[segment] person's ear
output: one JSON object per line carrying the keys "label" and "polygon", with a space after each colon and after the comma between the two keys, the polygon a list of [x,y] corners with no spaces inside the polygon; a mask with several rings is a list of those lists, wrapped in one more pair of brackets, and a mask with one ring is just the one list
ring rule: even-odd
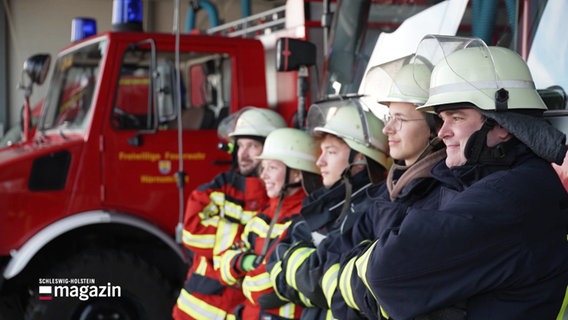
{"label": "person's ear", "polygon": [[365,160],[365,156],[362,153],[358,152],[357,152],[354,158],[354,162],[361,162]]}
{"label": "person's ear", "polygon": [[506,141],[510,139],[512,136],[512,135],[508,130],[501,126],[497,124],[494,129],[497,133],[497,137],[502,141]]}
{"label": "person's ear", "polygon": [[292,183],[296,183],[301,182],[302,176],[300,171],[295,169],[290,172],[291,177],[290,178],[290,179]]}

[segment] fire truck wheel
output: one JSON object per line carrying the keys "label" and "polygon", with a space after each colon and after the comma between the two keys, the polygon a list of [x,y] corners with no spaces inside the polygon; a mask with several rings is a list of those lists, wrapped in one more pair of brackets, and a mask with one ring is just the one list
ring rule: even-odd
{"label": "fire truck wheel", "polygon": [[39,286],[32,287],[33,293],[27,306],[25,319],[29,320],[34,319],[107,319],[126,320],[143,319],[166,319],[171,318],[171,312],[177,295],[167,282],[157,270],[143,260],[130,253],[108,250],[97,250],[99,251],[77,254],[56,267],[44,278],[40,278]]}

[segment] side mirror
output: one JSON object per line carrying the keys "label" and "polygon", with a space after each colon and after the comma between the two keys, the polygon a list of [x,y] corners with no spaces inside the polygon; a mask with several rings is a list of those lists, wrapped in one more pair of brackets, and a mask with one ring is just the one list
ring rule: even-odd
{"label": "side mirror", "polygon": [[306,41],[290,38],[281,38],[277,40],[276,49],[276,65],[277,71],[293,71],[298,70],[303,66],[309,67],[316,64],[316,47],[313,43]]}
{"label": "side mirror", "polygon": [[23,66],[23,70],[29,77],[32,83],[39,85],[43,84],[47,76],[50,67],[51,57],[49,54],[37,54],[30,57],[25,61]]}
{"label": "side mirror", "polygon": [[158,106],[158,114],[160,123],[172,120],[176,117],[177,110],[175,104],[177,97],[175,89],[175,67],[172,61],[166,60],[158,62],[157,68],[158,74],[156,93]]}

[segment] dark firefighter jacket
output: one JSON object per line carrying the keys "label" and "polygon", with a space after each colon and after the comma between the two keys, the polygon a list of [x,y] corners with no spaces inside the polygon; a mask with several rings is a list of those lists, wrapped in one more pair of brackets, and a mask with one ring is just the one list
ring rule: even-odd
{"label": "dark firefighter jacket", "polygon": [[444,184],[440,194],[441,203],[438,209],[409,208],[401,222],[373,243],[357,263],[357,269],[387,315],[398,320],[410,319],[452,306],[464,305],[464,319],[555,319],[560,308],[568,282],[568,243],[566,239],[567,217],[567,194],[551,164],[538,157],[522,144],[517,143],[501,158],[492,163],[469,165],[449,169],[443,161],[433,168],[433,176]]}
{"label": "dark firefighter jacket", "polygon": [[323,263],[325,252],[324,243],[351,228],[359,215],[369,204],[366,192],[371,185],[366,171],[362,171],[349,178],[352,186],[351,200],[347,210],[341,215],[345,197],[345,183],[339,183],[329,189],[323,188],[315,192],[305,201],[301,211],[302,217],[294,221],[287,238],[280,243],[271,258],[271,278],[278,294],[297,304],[305,306],[301,319],[329,319],[331,314],[320,285],[321,277],[323,273]]}
{"label": "dark firefighter jacket", "polygon": [[367,211],[363,213],[351,231],[336,239],[329,247],[327,255],[324,278],[325,295],[330,303],[333,314],[336,319],[373,319],[378,317],[376,303],[371,294],[360,280],[354,267],[355,258],[373,241],[392,225],[398,225],[403,218],[405,210],[410,206],[426,208],[437,208],[439,204],[435,190],[439,189],[440,183],[433,178],[430,172],[433,166],[445,157],[445,149],[441,149],[427,155],[409,167],[397,165],[392,166],[387,177],[387,181],[371,195],[372,199],[372,204]]}

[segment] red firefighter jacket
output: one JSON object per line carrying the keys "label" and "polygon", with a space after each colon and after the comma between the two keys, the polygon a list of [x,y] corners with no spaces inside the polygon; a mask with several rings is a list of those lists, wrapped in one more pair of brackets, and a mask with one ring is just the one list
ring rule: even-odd
{"label": "red firefighter jacket", "polygon": [[[271,222],[274,218],[279,199],[275,198],[270,200],[269,206],[248,222],[241,237],[242,242],[240,247],[227,250],[221,258],[220,270],[222,282],[228,285],[235,285],[241,283],[243,292],[247,299],[242,306],[237,318],[248,319],[260,319],[269,314],[271,319],[298,319],[301,313],[301,307],[294,304],[276,295],[272,286],[269,274],[266,269],[266,262],[275,243],[284,235],[292,220],[299,215],[302,201],[305,197],[305,193],[301,189],[293,194],[284,198],[281,210],[273,225],[273,229],[269,229]],[[254,269],[247,272],[242,269],[241,264],[242,258],[249,254],[253,254],[261,257]],[[270,248],[266,252],[262,252],[264,247]],[[264,241],[269,241],[270,245],[266,246]]]}
{"label": "red firefighter jacket", "polygon": [[256,215],[257,211],[266,206],[268,200],[262,179],[254,177],[245,177],[234,171],[230,171],[219,174],[212,181],[199,187],[190,194],[184,219],[183,245],[194,253],[194,259],[185,284],[181,291],[178,301],[174,310],[174,316],[184,313],[190,317],[178,317],[182,319],[224,319],[227,313],[231,312],[235,306],[245,300],[240,288],[228,288],[219,281],[218,265],[219,261],[219,255],[239,241],[245,225]]}

